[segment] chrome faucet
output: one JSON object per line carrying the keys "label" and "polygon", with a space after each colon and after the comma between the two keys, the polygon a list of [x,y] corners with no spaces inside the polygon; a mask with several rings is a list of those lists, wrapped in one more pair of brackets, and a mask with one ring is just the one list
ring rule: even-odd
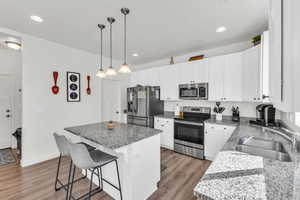
{"label": "chrome faucet", "polygon": [[[262,127],[262,131],[264,132],[268,131],[279,135],[290,141],[292,143],[294,143],[295,137],[292,135],[297,134],[287,129],[283,128],[281,128],[283,131],[277,129],[266,127]],[[290,134],[291,136],[288,135],[283,132],[284,131]]]}
{"label": "chrome faucet", "polygon": [[292,131],[286,128],[282,127],[280,129],[276,129],[267,127],[263,127],[262,130],[264,132],[268,131],[279,135],[283,137],[290,142],[291,142],[292,146],[292,149],[293,153],[300,153],[300,134],[297,132]]}

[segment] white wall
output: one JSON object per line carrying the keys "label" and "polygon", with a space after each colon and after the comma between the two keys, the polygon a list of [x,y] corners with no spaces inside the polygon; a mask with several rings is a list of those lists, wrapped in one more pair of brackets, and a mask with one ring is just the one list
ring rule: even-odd
{"label": "white wall", "polygon": [[[65,127],[88,123],[100,122],[100,80],[94,76],[97,69],[97,56],[79,50],[73,49],[54,43],[29,36],[22,37],[23,45],[23,138],[23,151],[22,166],[28,165],[58,156],[57,148],[52,133],[62,131]],[[81,102],[67,102],[66,97],[66,71],[79,72],[81,75]],[[60,91],[58,95],[53,95],[51,91],[53,84],[53,78],[52,73],[54,70],[59,72],[58,84]],[[86,79],[87,74],[91,76],[91,83],[92,95],[87,95],[85,91],[87,86]]]}
{"label": "white wall", "polygon": [[[3,48],[0,48],[0,74],[3,74],[8,75],[11,77],[12,85],[11,91],[6,91],[10,93],[11,94],[9,94],[11,102],[11,118],[12,122],[11,127],[11,133],[17,129],[15,128],[21,127],[22,106],[21,99],[22,93],[18,90],[21,89],[22,78],[21,74],[22,72],[22,68],[21,53],[22,52]],[[12,137],[12,148],[16,147],[16,141],[14,137]]]}
{"label": "white wall", "polygon": [[[23,88],[23,125],[22,123],[23,133],[22,144],[23,156],[21,162],[22,166],[26,166],[50,159],[59,155],[57,149],[53,136],[53,132],[61,132],[65,127],[89,123],[99,122],[101,119],[100,114],[101,110],[100,79],[95,76],[98,66],[98,55],[94,55],[80,50],[69,48],[65,46],[0,27],[0,32],[13,35],[22,39],[22,56],[23,78],[22,82]],[[68,103],[66,99],[66,71],[81,72],[81,102]],[[58,85],[60,89],[59,94],[54,95],[50,92],[53,85],[52,71],[59,71]],[[91,75],[91,83],[92,95],[88,96],[85,91],[87,85],[86,80],[87,75]],[[109,62],[104,57],[104,66],[108,66]],[[120,63],[115,62],[117,67]]]}
{"label": "white wall", "polygon": [[[207,57],[210,57],[227,54],[238,52],[246,49],[254,45],[249,41],[245,41],[243,42],[235,43],[230,45],[222,46],[210,49],[203,49],[186,54],[177,56],[174,56],[174,62],[177,63],[187,62],[190,57],[204,54],[206,58]],[[152,62],[143,64],[135,66],[133,70],[140,70],[148,68],[166,65],[170,63],[170,58],[164,58],[166,59],[162,59]]]}

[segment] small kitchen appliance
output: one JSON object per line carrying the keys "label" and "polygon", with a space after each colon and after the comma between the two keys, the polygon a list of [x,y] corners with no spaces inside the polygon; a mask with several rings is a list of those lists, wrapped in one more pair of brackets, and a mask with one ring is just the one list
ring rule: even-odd
{"label": "small kitchen appliance", "polygon": [[274,106],[270,104],[261,104],[256,107],[256,120],[250,120],[250,123],[262,126],[276,126],[275,117],[276,112],[276,108],[272,107]]}
{"label": "small kitchen appliance", "polygon": [[180,153],[194,157],[200,159],[204,159],[204,121],[210,118],[211,114],[211,108],[205,107],[191,107],[187,106],[182,108],[183,115],[179,117],[174,117],[174,151]]}
{"label": "small kitchen appliance", "polygon": [[180,99],[191,100],[208,100],[208,83],[194,83],[190,84],[183,84],[179,85],[179,97]]}

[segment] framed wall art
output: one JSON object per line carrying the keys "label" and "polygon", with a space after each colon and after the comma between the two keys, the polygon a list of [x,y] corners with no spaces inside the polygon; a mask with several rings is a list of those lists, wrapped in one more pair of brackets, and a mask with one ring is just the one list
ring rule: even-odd
{"label": "framed wall art", "polygon": [[72,72],[67,72],[67,102],[80,102],[80,98],[81,94],[80,91],[80,73]]}

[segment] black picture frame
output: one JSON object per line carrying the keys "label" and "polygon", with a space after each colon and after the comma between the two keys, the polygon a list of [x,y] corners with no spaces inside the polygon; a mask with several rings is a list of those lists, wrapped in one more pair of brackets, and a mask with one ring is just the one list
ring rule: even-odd
{"label": "black picture frame", "polygon": [[[67,102],[80,102],[81,100],[81,88],[80,73],[74,72],[67,72],[66,74],[67,86],[66,84],[67,94]],[[72,94],[76,96],[77,94],[77,97],[76,98],[72,97]],[[73,79],[73,80],[70,79],[74,78]],[[72,86],[73,88],[73,89],[71,88]]]}

